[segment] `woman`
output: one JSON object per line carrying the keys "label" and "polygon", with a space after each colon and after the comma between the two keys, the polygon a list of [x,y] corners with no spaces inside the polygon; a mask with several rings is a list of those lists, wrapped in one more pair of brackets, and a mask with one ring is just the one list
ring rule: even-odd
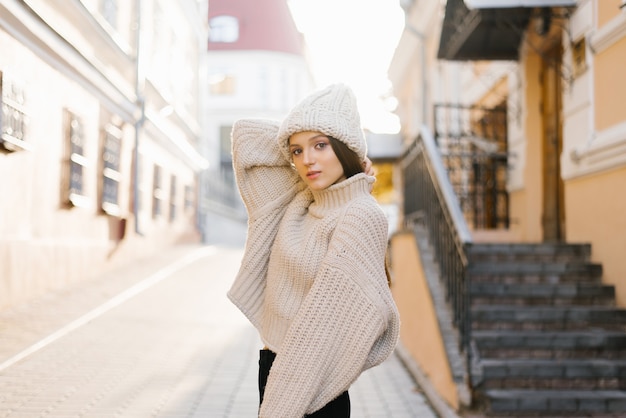
{"label": "woman", "polygon": [[347,86],[339,84],[314,93],[294,107],[282,123],[258,119],[247,119],[236,122],[232,130],[234,167],[238,186],[249,215],[248,236],[240,270],[228,295],[258,330],[264,345],[259,362],[260,418],[297,417],[350,417],[350,403],[347,390],[363,371],[384,361],[395,348],[399,330],[399,316],[388,286],[384,262],[387,242],[387,220],[369,191],[375,179],[363,172],[370,167],[366,155],[366,146],[354,95]]}

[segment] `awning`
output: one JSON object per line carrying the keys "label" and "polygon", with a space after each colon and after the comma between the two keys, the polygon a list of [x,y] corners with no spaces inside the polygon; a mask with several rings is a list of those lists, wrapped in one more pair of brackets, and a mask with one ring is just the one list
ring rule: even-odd
{"label": "awning", "polygon": [[575,6],[576,0],[447,0],[438,54],[439,59],[464,61],[465,60],[518,60],[520,42],[528,25],[533,9],[537,7],[556,7]]}

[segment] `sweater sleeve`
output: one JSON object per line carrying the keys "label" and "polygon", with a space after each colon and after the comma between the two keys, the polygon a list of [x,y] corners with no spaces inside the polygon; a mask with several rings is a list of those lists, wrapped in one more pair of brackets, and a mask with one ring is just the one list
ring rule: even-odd
{"label": "sweater sleeve", "polygon": [[399,315],[388,286],[384,269],[384,260],[387,243],[387,223],[383,213],[376,204],[367,200],[359,201],[350,204],[334,231],[328,251],[319,269],[312,286],[290,327],[272,366],[260,411],[260,418],[302,417],[319,409],[349,388],[363,370],[380,363],[388,357],[395,347],[399,333]]}
{"label": "sweater sleeve", "polygon": [[254,326],[259,327],[261,318],[268,263],[272,245],[280,222],[285,212],[287,205],[304,186],[297,173],[281,153],[276,139],[279,123],[275,121],[259,119],[241,119],[234,124],[232,132],[232,145],[233,163],[237,184],[248,213],[248,232],[244,255],[237,276],[227,294],[229,298],[246,316]]}
{"label": "sweater sleeve", "polygon": [[231,135],[232,139],[232,146],[233,164],[237,185],[247,210],[249,217],[253,220],[272,207],[282,206],[291,199],[303,184],[295,170],[281,152],[276,139],[280,124],[276,121],[263,119],[241,119],[234,123]]}

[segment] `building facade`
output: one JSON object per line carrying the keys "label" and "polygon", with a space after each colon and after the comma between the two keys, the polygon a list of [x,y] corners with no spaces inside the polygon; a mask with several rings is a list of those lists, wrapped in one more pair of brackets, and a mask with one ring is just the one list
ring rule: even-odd
{"label": "building facade", "polygon": [[78,0],[63,2],[44,0],[21,1],[3,0],[0,4],[0,51],[1,101],[0,171],[4,180],[0,189],[0,309],[91,277],[122,262],[143,256],[182,240],[198,240],[197,207],[198,174],[208,163],[197,150],[201,137],[201,87],[200,68],[204,65],[207,28],[205,2]]}
{"label": "building facade", "polygon": [[[590,244],[590,263],[601,264],[601,285],[611,289],[617,309],[626,307],[626,264],[623,259],[626,247],[626,199],[621,191],[626,183],[626,113],[619,103],[626,87],[620,72],[626,65],[626,4],[621,0],[563,0],[547,1],[449,0],[445,2],[402,0],[408,20],[389,70],[396,97],[404,142],[408,145],[426,129],[435,139],[461,212],[469,228],[470,243],[545,245]],[[400,305],[409,306],[405,299],[413,297],[412,306],[431,306],[406,333],[408,349],[448,405],[460,411],[471,402],[464,389],[469,382],[455,376],[455,367],[445,346],[431,299],[404,292],[398,295]],[[428,346],[413,337],[418,329],[431,331]],[[433,351],[433,340],[441,345]]]}
{"label": "building facade", "polygon": [[[437,106],[448,104],[467,108],[504,109],[506,117],[502,124],[508,161],[505,186],[508,197],[508,227],[473,228],[478,239],[484,231],[486,237],[524,242],[564,241],[592,243],[595,257],[604,264],[607,280],[618,285],[618,301],[626,306],[626,284],[617,283],[626,273],[620,254],[626,249],[626,237],[617,231],[626,231],[623,216],[625,201],[612,197],[612,190],[624,181],[624,126],[626,115],[617,103],[624,84],[614,72],[626,63],[626,51],[624,47],[626,8],[620,0],[608,1],[556,1],[553,8],[528,9],[526,17],[520,20],[516,38],[509,41],[503,38],[492,46],[488,44],[472,44],[471,37],[454,52],[445,37],[453,30],[444,19],[445,9],[430,2],[412,1],[407,26],[389,71],[399,103],[398,113],[402,121],[402,134],[407,142],[419,133],[420,126],[427,125],[435,135],[442,132],[441,124],[446,122]],[[456,109],[456,127],[447,121],[448,130],[464,130],[461,111]],[[477,0],[466,4],[485,7],[498,3]],[[510,51],[497,50],[505,45]]]}
{"label": "building facade", "polygon": [[236,189],[232,165],[230,134],[234,121],[241,118],[257,117],[281,120],[295,104],[314,89],[313,78],[309,68],[303,35],[297,29],[286,0],[213,0],[209,12],[210,31],[208,45],[206,104],[207,136],[205,153],[211,166],[203,176],[203,202],[208,214],[204,227],[205,240],[223,239],[246,220],[245,210]]}

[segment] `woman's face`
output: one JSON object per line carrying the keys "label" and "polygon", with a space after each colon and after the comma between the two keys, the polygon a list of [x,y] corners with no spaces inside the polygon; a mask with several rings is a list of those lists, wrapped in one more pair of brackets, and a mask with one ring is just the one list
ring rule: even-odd
{"label": "woman's face", "polygon": [[289,140],[289,147],[293,162],[298,173],[309,188],[315,191],[322,190],[336,183],[345,179],[343,168],[333,149],[327,136],[319,132],[306,131],[293,134]]}

